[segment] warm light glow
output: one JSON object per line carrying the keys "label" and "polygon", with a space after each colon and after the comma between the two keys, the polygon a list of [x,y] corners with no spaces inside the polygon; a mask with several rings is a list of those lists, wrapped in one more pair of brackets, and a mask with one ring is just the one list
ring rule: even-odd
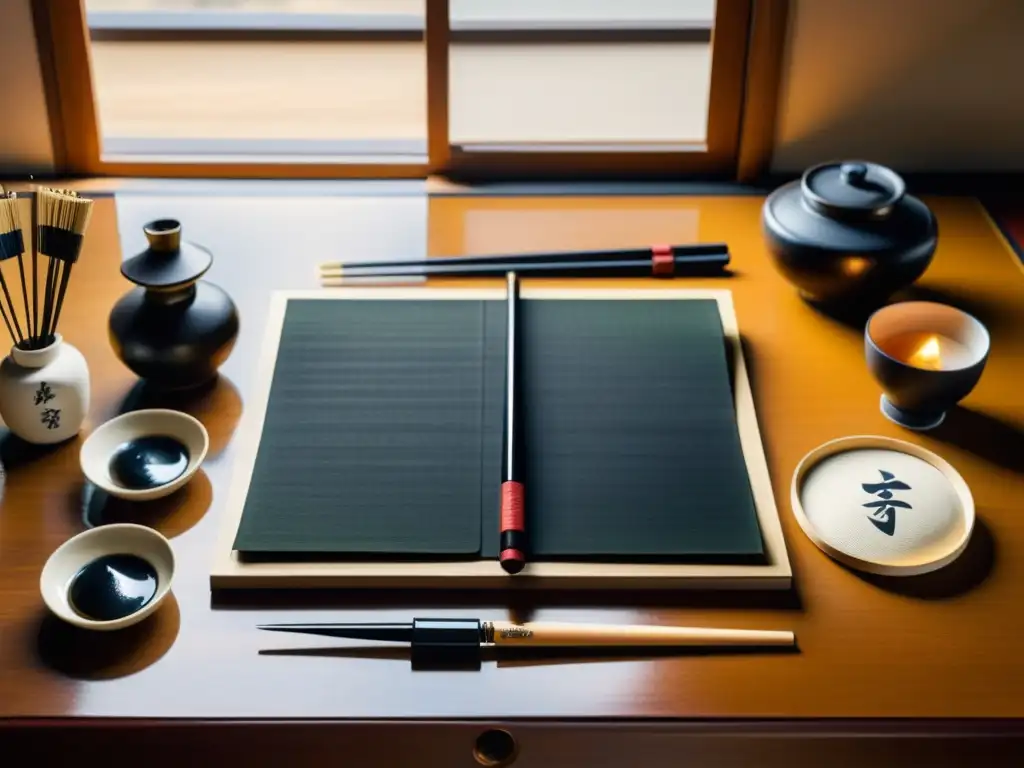
{"label": "warm light glow", "polygon": [[939,340],[937,336],[929,336],[918,348],[914,353],[910,355],[907,362],[914,367],[932,370],[941,370],[942,366],[942,361]]}
{"label": "warm light glow", "polygon": [[856,277],[865,273],[871,267],[871,261],[867,258],[860,256],[850,256],[841,263],[841,271],[846,275],[852,277]]}

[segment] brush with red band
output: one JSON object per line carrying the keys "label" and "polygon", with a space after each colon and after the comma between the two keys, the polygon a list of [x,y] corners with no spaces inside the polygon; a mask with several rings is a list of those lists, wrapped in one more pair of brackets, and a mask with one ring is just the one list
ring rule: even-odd
{"label": "brush with red band", "polygon": [[524,492],[523,483],[516,481],[504,481],[501,487],[501,525],[499,561],[506,572],[514,574],[522,570],[526,561],[526,540],[523,496]]}
{"label": "brush with red band", "polygon": [[502,482],[501,489],[499,561],[505,572],[512,574],[520,572],[525,565],[527,548],[524,501],[524,490],[520,470],[522,432],[518,393],[518,324],[517,320],[519,299],[518,280],[516,272],[508,272],[507,277],[508,294],[507,305],[506,365],[506,382]]}
{"label": "brush with red band", "polygon": [[609,276],[632,277],[654,276],[663,278],[715,275],[722,274],[729,264],[730,258],[728,247],[723,243],[678,245],[654,245],[643,248],[480,256],[445,257],[399,262],[322,263],[319,268],[320,282],[326,286],[340,285],[345,278],[400,277],[404,276],[427,277],[473,277],[505,274],[512,271],[522,274],[552,277],[574,277]]}

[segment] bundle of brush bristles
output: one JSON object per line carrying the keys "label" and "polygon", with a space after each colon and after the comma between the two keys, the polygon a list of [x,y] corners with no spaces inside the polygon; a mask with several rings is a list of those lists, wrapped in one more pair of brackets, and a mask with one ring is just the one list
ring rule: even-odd
{"label": "bundle of brush bristles", "polygon": [[[0,307],[0,314],[14,344],[22,350],[40,350],[54,343],[72,269],[78,258],[84,233],[88,225],[92,210],[92,200],[79,197],[76,192],[64,189],[39,188],[35,190],[31,210],[31,227],[27,237],[23,234],[18,197],[14,192],[5,192],[0,186],[0,287],[3,297]],[[23,312],[18,311],[3,268],[16,258]],[[25,262],[26,251],[32,259],[27,271]],[[42,284],[42,298],[38,291]]]}

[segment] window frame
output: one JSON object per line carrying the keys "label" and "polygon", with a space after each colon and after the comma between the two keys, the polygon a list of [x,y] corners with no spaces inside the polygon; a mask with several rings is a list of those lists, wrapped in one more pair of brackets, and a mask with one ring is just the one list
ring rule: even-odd
{"label": "window frame", "polygon": [[368,162],[355,156],[328,162],[287,162],[175,159],[112,160],[103,158],[90,56],[90,34],[84,0],[31,0],[48,108],[56,174],[77,176],[251,178],[419,178],[436,176],[458,181],[482,181],[583,178],[624,179],[709,178],[751,181],[767,172],[774,135],[775,111],[789,0],[718,0],[710,45],[712,54],[707,136],[702,144],[647,145],[544,145],[530,144],[454,146],[449,141],[449,49],[452,40],[448,0],[427,0],[423,36],[426,51],[427,155],[423,159],[398,158],[393,162]]}

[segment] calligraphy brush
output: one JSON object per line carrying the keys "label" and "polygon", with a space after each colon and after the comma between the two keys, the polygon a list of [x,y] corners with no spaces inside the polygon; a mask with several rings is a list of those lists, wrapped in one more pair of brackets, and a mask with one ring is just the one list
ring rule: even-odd
{"label": "calligraphy brush", "polygon": [[[22,257],[24,250],[24,238],[20,223],[18,203],[15,193],[4,194],[0,187],[0,263],[16,257],[23,277],[24,273]],[[0,271],[0,282],[10,315],[0,306],[0,312],[14,344],[24,345],[25,337],[18,321],[17,313],[1,268]],[[28,322],[28,312],[27,293],[22,276],[22,287],[25,298],[26,316],[26,326]]]}
{"label": "calligraphy brush", "polygon": [[[55,280],[54,272],[58,261],[39,249],[40,254],[47,257],[46,275],[43,293],[43,305],[42,320],[40,326],[40,345],[45,347],[48,336],[47,331],[53,307],[53,287]],[[49,205],[50,192],[61,194],[63,190],[50,190],[41,188],[36,197],[36,203],[40,211],[37,217],[38,222],[43,222],[42,208]],[[67,193],[74,196],[74,192]]]}
{"label": "calligraphy brush", "polygon": [[500,274],[511,271],[552,276],[614,275],[629,276],[655,275],[669,277],[674,275],[714,273],[723,269],[729,264],[728,248],[723,244],[702,244],[683,246],[656,246],[646,249],[627,249],[555,253],[534,253],[504,256],[447,257],[405,262],[359,262],[351,264],[320,264],[320,278],[325,284],[346,277],[414,276],[475,276]]}
{"label": "calligraphy brush", "polygon": [[526,560],[526,537],[524,503],[525,494],[521,476],[522,419],[520,415],[521,400],[519,396],[518,367],[520,341],[518,331],[519,286],[516,272],[507,272],[506,374],[503,467],[500,495],[500,532],[499,561],[503,569],[510,574],[517,574],[524,568]]}
{"label": "calligraphy brush", "polygon": [[722,242],[709,244],[659,245],[642,248],[556,252],[529,252],[520,254],[460,256],[385,262],[377,261],[335,262],[320,263],[319,268],[322,276],[336,277],[355,270],[389,267],[415,268],[430,265],[468,265],[487,264],[508,265],[525,263],[618,261],[625,260],[644,260],[649,262],[658,254],[664,253],[677,258],[690,256],[695,257],[707,255],[728,255],[728,246]]}
{"label": "calligraphy brush", "polygon": [[[21,249],[17,255],[19,274],[22,292],[24,307],[25,331],[22,341],[24,344],[25,338],[30,332],[30,312],[23,256],[25,243],[20,220],[19,206],[16,193],[12,192],[8,194],[10,209],[10,217],[19,233],[18,239]],[[30,240],[29,246],[31,249],[31,242],[32,232],[29,232]]]}
{"label": "calligraphy brush", "polygon": [[41,189],[37,194],[37,251],[49,258],[44,314],[39,341],[41,346],[53,341],[73,265],[78,261],[84,234],[91,217],[93,200],[78,197],[76,193],[66,190]]}
{"label": "calligraphy brush", "polygon": [[346,272],[342,275],[335,273],[322,274],[320,281],[323,287],[336,287],[346,285],[345,279],[354,278],[395,277],[482,277],[506,274],[509,270],[540,277],[676,277],[720,274],[728,264],[728,256],[709,255],[677,261],[669,260],[666,266],[659,265],[652,267],[651,260],[588,261],[493,264],[443,265],[436,266],[428,264],[418,268],[406,267],[370,269]]}
{"label": "calligraphy brush", "polygon": [[258,630],[317,635],[340,638],[410,643],[414,650],[418,648],[476,651],[483,645],[530,647],[634,647],[656,646],[665,647],[794,646],[796,641],[792,631],[702,628],[652,625],[615,625],[535,622],[522,624],[510,622],[452,618],[430,619],[417,618],[410,622],[384,623],[291,624],[258,625]]}
{"label": "calligraphy brush", "polygon": [[[47,265],[43,296],[43,310],[39,333],[41,347],[51,342],[52,335],[50,328],[55,306],[55,297],[58,275],[62,262],[39,247],[39,253],[47,258]],[[77,193],[71,190],[42,188],[38,192],[36,199],[38,211],[37,219],[40,226],[44,223],[66,228],[71,214],[71,208],[63,206],[58,210],[50,210],[55,208],[55,196],[62,196],[77,198]]]}

